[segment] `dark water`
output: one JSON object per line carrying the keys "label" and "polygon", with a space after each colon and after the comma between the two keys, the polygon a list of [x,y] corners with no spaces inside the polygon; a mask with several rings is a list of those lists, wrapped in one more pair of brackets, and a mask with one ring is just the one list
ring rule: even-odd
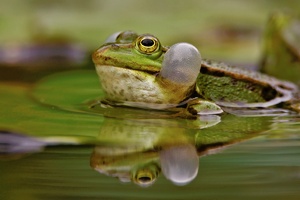
{"label": "dark water", "polygon": [[117,179],[98,173],[91,169],[90,164],[90,157],[94,147],[61,147],[49,148],[44,152],[32,155],[21,159],[2,162],[0,166],[1,172],[1,199],[139,199],[143,198],[148,199],[257,199],[264,199],[268,198],[277,199],[299,199],[299,186],[300,182],[299,177],[299,141],[285,140],[286,141],[270,140],[254,140],[234,146],[220,153],[204,157],[199,160],[199,172],[197,177],[189,184],[185,186],[177,186],[171,183],[162,176],[159,177],[156,183],[147,188],[142,188],[131,183],[122,183]]}
{"label": "dark water", "polygon": [[165,117],[171,113],[124,108],[114,108],[97,106],[90,108],[102,96],[95,71],[76,71],[57,74],[46,78],[34,85],[0,84],[1,101],[0,170],[0,199],[150,199],[300,199],[300,193],[300,136],[300,116],[256,117],[239,117],[227,114],[220,116],[204,117],[196,119],[178,119]]}

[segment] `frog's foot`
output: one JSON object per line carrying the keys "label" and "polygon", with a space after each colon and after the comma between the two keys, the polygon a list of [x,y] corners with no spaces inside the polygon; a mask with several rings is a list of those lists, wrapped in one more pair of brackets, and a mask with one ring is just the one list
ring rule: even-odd
{"label": "frog's foot", "polygon": [[188,102],[187,107],[188,112],[195,115],[212,115],[219,114],[223,113],[223,111],[221,107],[214,103],[210,101],[205,100],[197,98]]}
{"label": "frog's foot", "polygon": [[106,99],[100,99],[102,100],[98,99],[100,100],[94,100],[90,102],[88,102],[89,108],[92,109],[99,106],[99,107],[106,108],[112,108],[113,106],[111,102]]}
{"label": "frog's foot", "polygon": [[143,109],[156,110],[169,110],[170,108],[174,108],[181,105],[186,104],[186,101],[183,102],[179,104],[169,104],[155,103],[141,102],[123,101],[114,101],[107,99],[103,99],[91,105],[98,106],[100,106],[104,108],[119,107],[126,107]]}
{"label": "frog's foot", "polygon": [[[162,109],[157,109],[159,108],[154,109],[146,108],[142,106],[140,107],[136,106],[136,104],[126,104],[126,102],[119,102],[111,101],[108,99],[99,99],[87,102],[86,102],[83,108],[83,111],[88,111],[88,113],[92,113],[97,115],[101,115],[105,117],[113,118],[126,119],[171,119],[178,118],[191,119],[195,119],[198,117],[187,112],[185,107],[176,108],[178,107]],[[136,103],[135,101],[130,103]]]}
{"label": "frog's foot", "polygon": [[296,114],[292,111],[287,109],[279,108],[247,108],[243,107],[239,108],[225,107],[221,107],[223,108],[225,112],[238,116],[251,117],[256,117],[275,116],[287,116],[292,114]]}
{"label": "frog's foot", "polygon": [[297,112],[300,113],[300,102],[296,102],[298,103],[293,103],[291,104],[291,108]]}

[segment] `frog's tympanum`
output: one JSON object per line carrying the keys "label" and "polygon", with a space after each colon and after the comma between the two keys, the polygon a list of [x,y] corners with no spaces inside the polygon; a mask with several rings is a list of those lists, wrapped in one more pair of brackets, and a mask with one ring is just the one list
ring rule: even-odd
{"label": "frog's tympanum", "polygon": [[162,46],[158,38],[150,34],[145,34],[139,35],[130,31],[113,34],[93,55],[93,59],[102,87],[106,94],[106,99],[109,104],[156,109],[166,109],[186,104],[189,112],[195,114],[218,114],[223,112],[223,107],[230,108],[252,108],[267,108],[280,105],[289,108],[298,90],[297,86],[290,82],[284,81],[256,72],[244,70],[226,65],[226,64],[203,60],[198,50],[193,45],[186,43],[177,43],[170,47]]}

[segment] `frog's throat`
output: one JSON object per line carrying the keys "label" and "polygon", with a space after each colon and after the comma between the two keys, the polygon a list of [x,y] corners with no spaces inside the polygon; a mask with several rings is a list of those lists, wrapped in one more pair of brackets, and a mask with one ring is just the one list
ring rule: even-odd
{"label": "frog's throat", "polygon": [[160,78],[159,75],[152,74],[142,71],[135,70],[106,65],[96,65],[96,70],[100,80],[101,85],[106,94],[106,97],[110,100],[118,102],[136,102],[141,105],[154,105],[159,104],[172,105],[176,105],[183,101],[191,95],[195,85],[189,86],[174,84]]}

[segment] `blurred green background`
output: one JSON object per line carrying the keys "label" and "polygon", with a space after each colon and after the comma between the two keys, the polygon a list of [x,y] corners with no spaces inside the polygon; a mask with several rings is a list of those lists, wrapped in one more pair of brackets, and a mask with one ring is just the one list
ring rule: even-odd
{"label": "blurred green background", "polygon": [[[190,42],[198,48],[204,58],[215,59],[242,65],[255,65],[261,58],[261,40],[266,22],[271,13],[277,11],[285,11],[296,12],[300,11],[300,1],[292,0],[169,0],[48,0],[0,0],[0,102],[2,106],[0,115],[5,116],[1,121],[2,129],[30,135],[56,136],[73,136],[83,140],[87,143],[98,135],[105,118],[101,116],[77,112],[81,105],[76,102],[97,98],[99,85],[96,74],[93,70],[74,74],[58,74],[59,79],[49,77],[38,83],[33,91],[31,82],[18,84],[14,82],[27,79],[37,81],[42,76],[37,69],[58,66],[60,71],[67,62],[57,62],[49,67],[35,57],[41,54],[32,55],[32,61],[24,64],[16,58],[15,63],[3,62],[9,60],[9,55],[24,50],[20,47],[28,45],[47,44],[41,47],[37,45],[36,50],[47,49],[49,44],[55,43],[60,48],[59,40],[63,43],[78,45],[82,48],[87,60],[90,60],[90,54],[102,44],[106,37],[115,32],[125,30],[133,30],[139,33],[151,33],[157,36],[165,46],[180,42]],[[265,135],[271,139],[258,138],[227,149],[222,153],[204,157],[200,161],[201,165],[197,179],[185,187],[177,187],[163,179],[148,190],[141,190],[132,184],[122,184],[116,179],[95,173],[89,165],[92,147],[76,147],[72,148],[50,147],[44,152],[26,158],[8,162],[2,162],[0,166],[0,199],[81,199],[121,199],[165,199],[169,197],[173,199],[198,199],[202,197],[206,199],[267,199],[299,199],[299,133],[299,119],[282,118],[272,125],[274,134]],[[84,66],[93,69],[91,61]],[[55,60],[50,57],[45,63]],[[62,45],[66,52],[70,50]],[[38,67],[33,70],[33,63]],[[9,83],[1,83],[6,79]],[[60,142],[65,142],[60,137]],[[234,119],[234,125],[238,128]]]}
{"label": "blurred green background", "polygon": [[241,0],[179,0],[156,0],[152,1],[140,0],[31,0],[24,1],[19,0],[2,0],[0,8],[0,44],[20,44],[32,42],[38,38],[47,38],[60,37],[80,44],[89,50],[95,49],[112,33],[123,30],[133,30],[139,33],[151,33],[159,37],[162,43],[166,45],[184,41],[189,42],[198,47],[203,57],[235,62],[254,62],[258,60],[260,55],[260,38],[269,15],[274,11],[283,10],[296,11],[300,9],[300,1],[290,0],[255,0],[251,1]]}

